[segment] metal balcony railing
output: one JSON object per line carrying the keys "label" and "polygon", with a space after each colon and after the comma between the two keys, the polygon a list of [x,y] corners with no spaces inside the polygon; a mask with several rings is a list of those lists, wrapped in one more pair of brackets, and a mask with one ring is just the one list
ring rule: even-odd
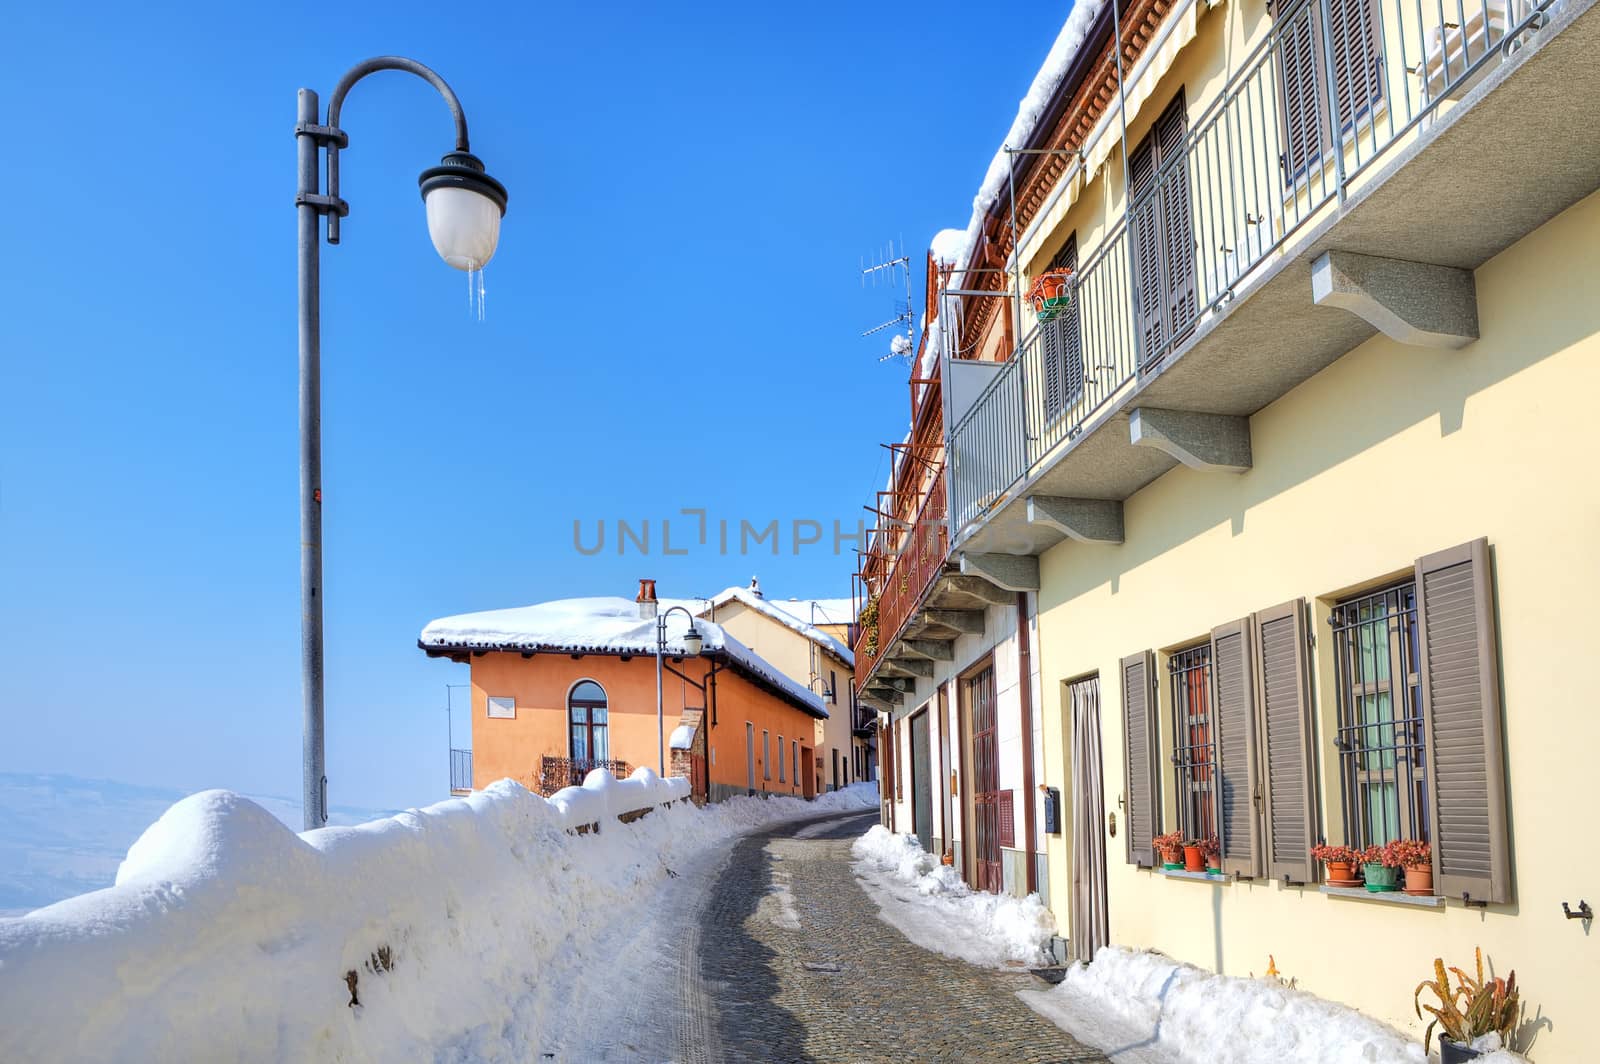
{"label": "metal balcony railing", "polygon": [[472,771],[472,749],[452,749],[450,751],[450,788],[452,793],[471,791],[473,786]]}
{"label": "metal balcony railing", "polygon": [[588,773],[598,768],[608,769],[619,778],[626,778],[630,771],[628,764],[622,760],[582,759],[542,756],[538,793],[547,797],[567,786],[581,786]]}
{"label": "metal balcony railing", "polygon": [[949,551],[945,473],[942,466],[930,483],[913,524],[875,542],[874,549],[880,553],[868,569],[881,574],[876,598],[877,617],[875,626],[863,626],[855,646],[855,673],[858,687],[872,672],[884,652],[899,635],[929,586],[942,568]]}
{"label": "metal balcony railing", "polygon": [[[1369,4],[1287,0],[1263,37],[1158,170],[1135,190],[1131,203],[1076,273],[1072,310],[1029,331],[948,435],[952,482],[952,529],[957,540],[1038,466],[1051,449],[1076,434],[1114,398],[1160,363],[1291,238],[1319,219],[1380,161],[1385,159],[1548,23],[1562,0],[1376,0]],[[1167,250],[1191,244],[1193,256]]]}

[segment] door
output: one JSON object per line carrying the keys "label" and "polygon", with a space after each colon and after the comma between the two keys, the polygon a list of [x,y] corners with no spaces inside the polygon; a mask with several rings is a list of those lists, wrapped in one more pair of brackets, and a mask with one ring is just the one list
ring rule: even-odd
{"label": "door", "polygon": [[801,764],[803,797],[809,799],[816,795],[816,764],[812,747],[801,747]]}
{"label": "door", "polygon": [[999,786],[997,728],[993,667],[985,668],[968,680],[969,704],[973,753],[972,774],[973,802],[973,885],[976,889],[998,893],[1003,887],[1000,847],[1000,803],[1002,799]]}
{"label": "door", "polygon": [[755,769],[754,746],[754,732],[753,723],[747,722],[746,727],[747,771],[747,789],[750,794],[755,794]]}
{"label": "door", "polygon": [[913,829],[924,851],[932,852],[932,780],[930,754],[929,713],[925,710],[915,715],[911,720],[912,813]]}
{"label": "door", "polygon": [[1071,868],[1072,890],[1068,933],[1069,951],[1071,960],[1091,961],[1097,948],[1108,942],[1107,875],[1098,675],[1072,683],[1068,689],[1072,779]]}
{"label": "door", "polygon": [[948,689],[947,685],[939,685],[937,703],[938,764],[939,774],[937,781],[944,844],[947,851],[954,847],[952,806],[953,792],[951,781],[952,771],[950,723]]}

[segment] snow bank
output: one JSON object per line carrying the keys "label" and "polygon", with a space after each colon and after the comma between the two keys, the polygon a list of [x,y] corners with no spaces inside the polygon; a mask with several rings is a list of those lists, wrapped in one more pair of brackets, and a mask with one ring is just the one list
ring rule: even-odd
{"label": "snow bank", "polygon": [[[255,803],[227,791],[204,791],[174,804],[131,848],[114,885],[0,923],[0,1060],[293,1060],[376,1061],[428,1058],[445,1053],[471,1059],[529,1059],[552,988],[540,986],[540,974],[557,956],[570,957],[666,879],[670,865],[730,836],[783,819],[876,806],[874,785],[834,792],[816,801],[740,798],[698,811],[686,801],[688,782],[641,769],[621,782],[602,770],[547,801],[508,780],[469,796],[365,824],[296,834]],[[626,825],[611,819],[617,812],[673,801]]]}
{"label": "snow bank", "polygon": [[[1220,976],[1152,952],[1102,946],[1091,965],[1074,964],[1061,984],[1049,990],[1024,992],[1024,1000],[1068,1031],[1109,1051],[1113,1044],[1145,1048],[1175,1061],[1241,1064],[1275,1064],[1288,1060],[1309,1063],[1427,1061],[1421,1042],[1351,1008],[1286,986],[1275,979]],[[1505,1064],[1521,1058],[1509,1053],[1497,1058]]]}
{"label": "snow bank", "polygon": [[944,865],[921,847],[914,836],[893,834],[881,825],[875,825],[853,844],[856,873],[879,908],[881,918],[922,947],[984,967],[1013,967],[1018,964],[1035,965],[1045,962],[1047,944],[1055,930],[1053,918],[1034,893],[1022,899],[969,890],[954,868]]}

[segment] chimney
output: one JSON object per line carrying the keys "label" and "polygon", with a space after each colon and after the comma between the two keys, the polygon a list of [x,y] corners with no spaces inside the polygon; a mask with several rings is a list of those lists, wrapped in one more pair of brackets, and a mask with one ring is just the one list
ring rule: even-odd
{"label": "chimney", "polygon": [[640,619],[652,619],[657,616],[658,608],[658,603],[655,590],[655,579],[639,579],[639,590],[636,598]]}
{"label": "chimney", "polygon": [[760,587],[758,578],[753,575],[749,587],[749,591],[758,598],[764,597]]}

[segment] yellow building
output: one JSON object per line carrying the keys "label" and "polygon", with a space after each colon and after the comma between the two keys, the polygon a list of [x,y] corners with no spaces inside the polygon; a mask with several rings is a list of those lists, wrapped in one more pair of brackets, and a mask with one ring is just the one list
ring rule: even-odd
{"label": "yellow building", "polygon": [[[1023,688],[1036,691],[1045,896],[1076,958],[1104,943],[1150,947],[1228,975],[1264,970],[1269,954],[1305,988],[1421,1034],[1410,996],[1437,956],[1464,965],[1480,944],[1498,973],[1515,967],[1529,1012],[1520,1040],[1538,1062],[1585,1059],[1584,976],[1600,971],[1600,944],[1570,911],[1594,897],[1600,862],[1580,836],[1591,808],[1586,606],[1600,586],[1600,491],[1588,461],[1589,388],[1600,385],[1600,143],[1591,126],[1600,101],[1600,19],[1592,1],[1472,0],[1440,10],[1403,2],[1138,0],[1083,9],[1045,70],[982,191],[970,227],[935,239],[931,324],[920,377],[943,381],[941,476],[890,505],[922,513],[931,490],[947,491],[949,551],[895,612],[896,632],[928,624],[956,572],[1020,595],[1038,636]],[[1431,886],[1387,893],[1334,884],[1309,850],[1320,841],[1364,847],[1396,840],[1428,842]],[[856,671],[864,696],[896,726],[921,705],[951,705],[952,687],[889,671],[905,640],[887,633],[885,650]],[[1220,875],[1165,869],[1152,840],[1164,831],[1218,843]],[[903,556],[862,573],[874,612],[907,564]],[[949,801],[945,772],[935,772],[935,808]]]}

